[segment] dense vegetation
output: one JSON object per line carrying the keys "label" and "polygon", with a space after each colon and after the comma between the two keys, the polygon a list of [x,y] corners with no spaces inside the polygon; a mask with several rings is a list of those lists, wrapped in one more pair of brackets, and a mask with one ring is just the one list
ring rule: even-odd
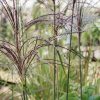
{"label": "dense vegetation", "polygon": [[100,100],[100,71],[99,73],[100,68],[99,63],[100,65],[100,35],[99,10],[96,6],[97,2],[93,4],[87,0],[36,0],[31,9],[26,9],[27,5],[27,2],[32,0],[26,0],[22,4],[20,0],[11,0],[10,2],[5,0],[0,0],[0,18],[1,16],[0,23],[0,81],[0,100]]}

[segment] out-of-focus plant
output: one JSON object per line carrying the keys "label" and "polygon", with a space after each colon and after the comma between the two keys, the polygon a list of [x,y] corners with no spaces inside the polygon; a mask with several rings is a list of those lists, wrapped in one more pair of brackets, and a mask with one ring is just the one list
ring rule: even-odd
{"label": "out-of-focus plant", "polygon": [[92,45],[99,45],[100,40],[99,36],[100,38],[100,33],[99,35],[100,32],[99,27],[95,24],[94,24],[89,27],[91,27],[87,32],[83,32],[82,35],[82,44],[85,45],[89,45],[87,46]]}

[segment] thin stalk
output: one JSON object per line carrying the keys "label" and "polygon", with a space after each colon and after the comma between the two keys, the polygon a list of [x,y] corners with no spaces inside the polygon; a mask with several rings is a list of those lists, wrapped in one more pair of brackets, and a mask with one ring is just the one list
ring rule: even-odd
{"label": "thin stalk", "polygon": [[[56,68],[57,70],[56,61],[56,51],[57,39],[55,39],[54,42],[54,100],[56,100],[56,80],[57,76],[56,78],[56,71],[57,73]],[[56,11],[55,0],[53,0],[54,13],[54,38],[57,34],[56,29],[56,15],[55,17]]]}
{"label": "thin stalk", "polygon": [[54,47],[54,100],[56,100],[56,47]]}
{"label": "thin stalk", "polygon": [[[80,55],[81,53],[81,47],[80,49],[81,43],[81,30],[82,18],[81,20],[82,14],[82,8],[83,7],[79,8],[79,12],[78,21],[78,48]],[[81,60],[81,56],[79,56],[79,61],[80,75],[80,96],[81,100],[82,100],[82,69]]]}
{"label": "thin stalk", "polygon": [[[13,96],[14,98],[14,88],[13,90],[14,87],[12,83],[12,100],[14,100]],[[12,82],[13,80],[13,68],[12,70]]]}
{"label": "thin stalk", "polygon": [[28,100],[27,93],[27,85],[26,78],[26,74],[25,72],[23,79],[22,85],[23,87],[23,91],[22,100]]}
{"label": "thin stalk", "polygon": [[74,8],[76,0],[73,0],[72,15],[71,22],[71,28],[70,39],[69,50],[69,54],[68,65],[69,63],[68,69],[67,82],[67,88],[66,93],[67,91],[66,100],[70,99],[68,98],[69,88],[69,83],[70,73],[71,61],[71,54],[72,42],[72,38],[73,26],[73,22],[74,12]]}
{"label": "thin stalk", "polygon": [[[82,69],[81,60],[81,56],[79,56],[79,62],[80,74],[80,94],[81,100],[82,100]],[[80,50],[81,43],[80,39],[80,35],[79,33],[78,45],[79,47],[79,51],[81,55],[81,48]]]}
{"label": "thin stalk", "polygon": [[23,82],[23,89],[22,100],[26,100],[25,91],[25,84]]}

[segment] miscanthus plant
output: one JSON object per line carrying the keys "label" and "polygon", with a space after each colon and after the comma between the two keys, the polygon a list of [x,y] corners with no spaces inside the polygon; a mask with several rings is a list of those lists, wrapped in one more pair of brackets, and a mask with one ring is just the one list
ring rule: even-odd
{"label": "miscanthus plant", "polygon": [[[1,53],[2,53],[8,57],[15,65],[21,80],[23,88],[23,92],[22,99],[25,100],[27,99],[26,86],[26,73],[29,66],[32,60],[35,59],[39,60],[38,51],[39,48],[50,45],[48,42],[40,37],[32,37],[28,39],[23,40],[23,36],[26,32],[27,26],[28,28],[31,26],[26,24],[26,26],[24,25],[22,17],[22,13],[21,8],[19,4],[19,1],[17,0],[13,0],[12,3],[13,6],[11,8],[10,6],[6,0],[0,0],[0,3],[2,7],[3,11],[4,12],[2,12],[9,21],[12,29],[12,36],[14,39],[13,43],[9,43],[11,42],[5,40],[1,40],[0,47],[0,49]],[[25,48],[26,43],[30,41],[31,39],[32,41],[30,42],[35,42],[35,43],[31,48],[29,47],[30,49],[26,51]],[[41,41],[41,44],[38,44],[38,41]],[[27,44],[29,45],[32,43]],[[34,23],[35,24],[37,21]]]}
{"label": "miscanthus plant", "polygon": [[[86,23],[87,24],[91,22],[84,19],[87,18],[84,14],[85,10],[88,4],[89,6],[91,5],[85,1],[87,0],[78,0],[64,1],[54,0],[48,1],[36,0],[46,7],[48,6],[49,8],[50,13],[38,17],[28,22],[24,22],[23,17],[22,6],[20,6],[20,0],[12,0],[12,6],[10,6],[6,0],[0,0],[0,3],[2,7],[2,12],[8,20],[11,26],[13,42],[10,42],[6,40],[1,40],[0,42],[0,49],[1,53],[5,55],[12,62],[13,62],[18,72],[22,85],[22,99],[25,100],[29,99],[30,92],[28,91],[32,89],[30,88],[26,85],[33,81],[31,80],[26,81],[28,80],[27,73],[27,72],[30,67],[29,73],[30,75],[34,73],[31,73],[31,62],[34,66],[37,63],[41,63],[41,62],[50,65],[48,66],[53,66],[53,69],[47,69],[53,71],[53,75],[51,75],[53,78],[53,84],[52,81],[53,86],[53,90],[49,91],[50,92],[48,93],[53,92],[53,98],[50,98],[55,100],[57,99],[59,100],[60,96],[62,96],[63,93],[59,90],[60,86],[59,84],[62,83],[65,89],[66,96],[66,100],[69,100],[70,83],[71,63],[71,55],[73,54],[77,55],[79,60],[78,65],[79,72],[80,94],[80,99],[82,100],[82,63],[81,59],[84,58],[81,53],[81,48],[80,50],[81,42],[81,35],[85,30]],[[45,25],[51,25],[52,27],[52,36],[45,39],[40,35],[34,36],[29,36],[28,32],[31,27],[36,25],[36,29],[39,24],[41,25],[41,23],[45,23]],[[39,51],[46,47],[51,47],[51,51],[49,51],[51,54],[50,57],[43,59]],[[78,36],[78,44],[77,42],[78,47],[78,51],[72,49],[72,34],[77,32]],[[62,37],[66,37],[66,34],[69,34],[69,46],[68,48],[61,44],[59,41],[63,41]],[[64,49],[68,51],[67,56],[61,51]],[[63,76],[65,82],[59,82],[59,80],[64,81],[62,80],[60,75],[65,75]],[[42,92],[41,95],[35,94],[39,96],[39,99],[44,98],[44,99],[46,98],[42,96]],[[61,33],[60,30],[64,30],[65,32],[66,33]],[[38,82],[41,78],[37,78]],[[60,4],[64,4],[64,8],[62,5]],[[35,98],[34,94],[32,98]],[[45,69],[44,69],[41,67],[43,70],[47,70]],[[61,69],[62,70],[64,71],[62,73]],[[44,66],[45,65],[41,64],[42,67],[42,65]],[[51,5],[49,3],[50,1]],[[42,91],[42,89],[39,90]],[[40,76],[42,75],[37,75]]]}

